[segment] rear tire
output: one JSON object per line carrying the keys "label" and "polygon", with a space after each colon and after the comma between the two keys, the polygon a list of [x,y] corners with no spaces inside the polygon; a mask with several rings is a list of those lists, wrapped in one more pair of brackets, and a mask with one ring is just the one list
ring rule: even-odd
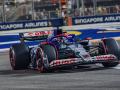
{"label": "rear tire", "polygon": [[[120,47],[118,43],[115,39],[109,38],[111,39],[104,39],[103,41],[105,48],[107,52],[106,54],[111,54],[115,55],[118,59],[118,62],[107,62],[101,64],[105,67],[114,67],[118,65],[119,64],[120,56]],[[104,51],[104,53],[105,53],[105,52]]]}
{"label": "rear tire", "polygon": [[11,46],[9,51],[10,63],[11,65],[13,70],[20,70],[27,69],[30,62],[29,53],[29,49],[25,44],[21,43],[19,44],[15,44]]}

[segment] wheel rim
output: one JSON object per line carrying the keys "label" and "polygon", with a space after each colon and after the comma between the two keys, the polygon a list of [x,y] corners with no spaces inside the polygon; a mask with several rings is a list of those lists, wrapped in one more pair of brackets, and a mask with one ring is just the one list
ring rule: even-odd
{"label": "wheel rim", "polygon": [[43,72],[43,64],[41,60],[39,60],[41,59],[37,60],[37,69],[39,72]]}
{"label": "wheel rim", "polygon": [[44,68],[43,63],[44,65],[43,60],[43,52],[41,48],[38,48],[36,54],[36,59],[37,69],[39,72],[43,72],[44,70]]}
{"label": "wheel rim", "polygon": [[12,67],[13,70],[15,66],[15,54],[14,50],[10,49],[9,58],[10,56],[10,63]]}

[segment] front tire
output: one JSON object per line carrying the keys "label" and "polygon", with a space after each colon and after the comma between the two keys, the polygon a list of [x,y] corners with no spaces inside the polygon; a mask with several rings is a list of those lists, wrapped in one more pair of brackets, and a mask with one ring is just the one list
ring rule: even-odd
{"label": "front tire", "polygon": [[101,64],[105,67],[114,67],[118,65],[119,64],[120,56],[120,47],[118,43],[115,39],[110,38],[108,39],[104,39],[103,42],[104,46],[102,46],[106,48],[105,49],[104,53],[107,54],[111,54],[115,55],[118,59],[118,61],[114,62],[106,62]]}
{"label": "front tire", "polygon": [[37,55],[36,57],[37,61],[36,59],[37,63],[36,61],[37,65],[37,70],[41,72],[42,74],[42,72],[46,72],[51,71],[49,68],[49,63],[52,61],[57,59],[57,55],[55,47],[51,45],[47,44],[43,45],[39,48],[37,50],[36,56]]}
{"label": "front tire", "polygon": [[116,62],[106,62],[101,64],[105,67],[114,67],[118,65],[120,63]]}
{"label": "front tire", "polygon": [[49,63],[52,61],[57,59],[57,50],[56,49],[53,45],[47,44],[43,45],[41,47],[46,55],[47,55]]}
{"label": "front tire", "polygon": [[[36,54],[36,58],[37,70],[42,73],[45,72],[46,72],[45,63],[44,64],[45,55],[42,49],[41,48],[37,48]],[[48,61],[47,60],[47,62],[48,62]]]}

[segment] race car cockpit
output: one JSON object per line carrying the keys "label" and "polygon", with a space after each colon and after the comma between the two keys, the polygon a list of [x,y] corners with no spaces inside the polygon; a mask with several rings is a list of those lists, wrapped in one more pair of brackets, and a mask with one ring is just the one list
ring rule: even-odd
{"label": "race car cockpit", "polygon": [[59,30],[55,30],[54,33],[54,37],[51,37],[50,41],[56,45],[58,49],[65,48],[69,45],[73,43],[73,38],[74,40],[73,36],[69,36],[71,35],[67,36],[69,35],[65,33],[67,32],[63,32],[60,28]]}

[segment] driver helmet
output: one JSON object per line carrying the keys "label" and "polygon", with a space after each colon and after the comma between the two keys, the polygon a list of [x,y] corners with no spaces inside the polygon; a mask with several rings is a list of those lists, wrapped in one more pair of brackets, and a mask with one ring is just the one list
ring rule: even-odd
{"label": "driver helmet", "polygon": [[[67,33],[62,31],[64,30],[60,29],[59,29],[55,31],[54,34],[54,35],[58,36],[57,39],[58,41],[63,43],[64,41],[66,43],[70,41],[67,40],[67,35],[64,33]],[[63,34],[63,37],[58,37],[61,36],[62,36]],[[66,37],[64,37],[65,35]]]}

